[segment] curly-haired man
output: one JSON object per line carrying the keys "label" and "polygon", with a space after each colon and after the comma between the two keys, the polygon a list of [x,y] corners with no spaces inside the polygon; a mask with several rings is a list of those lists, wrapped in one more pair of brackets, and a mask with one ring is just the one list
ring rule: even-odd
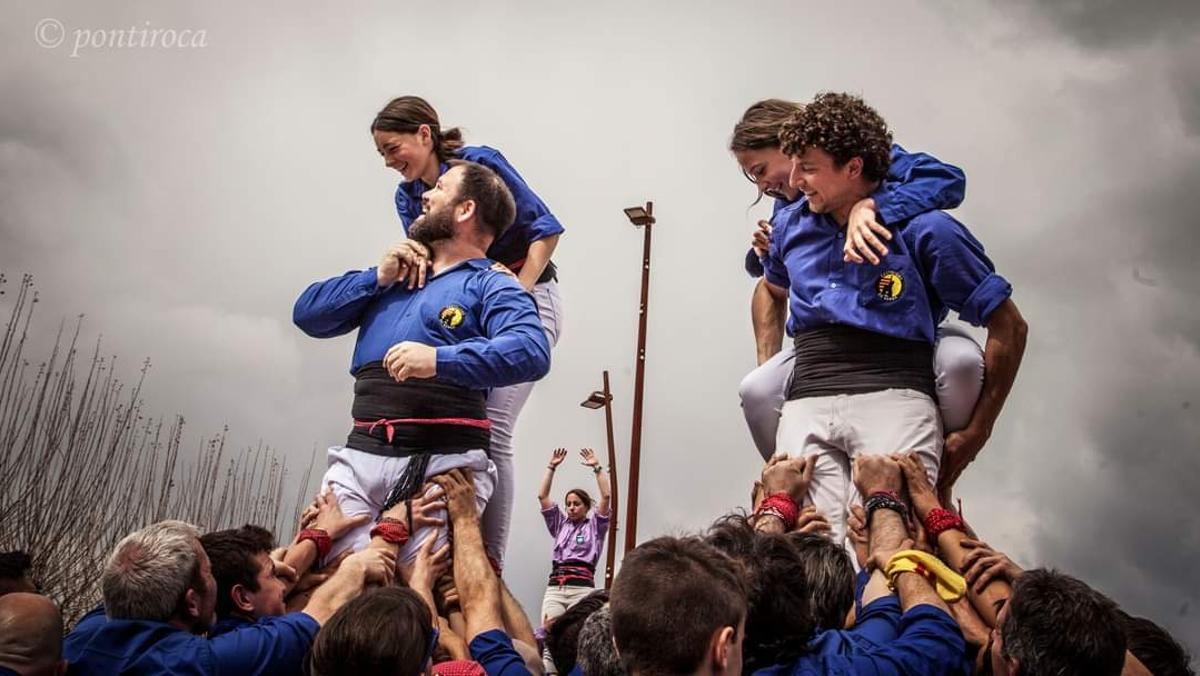
{"label": "curly-haired man", "polygon": [[[789,333],[794,336],[795,368],[775,446],[795,454],[818,454],[809,498],[830,521],[836,542],[843,540],[849,504],[858,499],[849,478],[850,461],[858,454],[915,451],[941,489],[947,490],[987,440],[1017,373],[1028,329],[1011,297],[1012,286],[996,273],[981,244],[957,220],[937,210],[885,225],[892,234],[891,253],[877,265],[845,263],[842,254],[846,223],[853,204],[880,191],[890,162],[891,134],[882,116],[853,94],[822,93],[799,111],[780,133],[781,148],[793,160],[790,181],[806,198],[787,208],[778,219],[765,265],[767,284],[776,297],[787,296],[790,308]],[[988,329],[982,392],[966,427],[943,438],[931,365],[936,327],[951,309],[960,319]]]}

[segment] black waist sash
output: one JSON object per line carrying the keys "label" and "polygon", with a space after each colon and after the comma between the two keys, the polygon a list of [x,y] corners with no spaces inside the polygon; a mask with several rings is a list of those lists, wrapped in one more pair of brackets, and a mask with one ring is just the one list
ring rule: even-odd
{"label": "black waist sash", "polygon": [[891,389],[912,389],[936,399],[933,369],[933,346],[922,341],[912,341],[844,325],[830,325],[798,333],[794,338],[795,357],[792,381],[787,394],[787,400],[844,394],[860,394]]}
{"label": "black waist sash", "polygon": [[351,412],[355,421],[346,443],[348,447],[373,454],[397,457],[405,457],[419,453],[450,454],[476,449],[490,450],[490,423],[487,416],[485,391],[468,389],[436,378],[395,382],[380,362],[371,362],[361,367],[355,374],[355,395]]}
{"label": "black waist sash", "polygon": [[554,564],[549,577],[549,586],[594,587],[595,564],[580,560],[568,560],[563,562]]}

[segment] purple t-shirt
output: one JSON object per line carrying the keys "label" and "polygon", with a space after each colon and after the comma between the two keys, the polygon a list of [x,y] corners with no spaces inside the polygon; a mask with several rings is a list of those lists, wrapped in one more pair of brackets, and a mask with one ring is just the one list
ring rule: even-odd
{"label": "purple t-shirt", "polygon": [[598,510],[591,510],[587,517],[577,522],[572,522],[555,503],[541,511],[549,532],[555,539],[555,546],[553,552],[553,563],[557,564],[572,560],[589,562],[594,564],[598,561],[610,520],[610,514],[600,514]]}

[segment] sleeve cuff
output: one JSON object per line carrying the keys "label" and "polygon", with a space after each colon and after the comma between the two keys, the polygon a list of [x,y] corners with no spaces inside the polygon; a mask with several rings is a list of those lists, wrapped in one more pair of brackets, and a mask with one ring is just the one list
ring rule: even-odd
{"label": "sleeve cuff", "polygon": [[530,226],[530,241],[536,241],[565,232],[565,229],[554,215],[547,213],[536,219]]}
{"label": "sleeve cuff", "polygon": [[1012,287],[1010,283],[998,274],[992,273],[979,284],[963,304],[959,312],[960,319],[978,327],[985,326],[993,312],[1012,295]]}

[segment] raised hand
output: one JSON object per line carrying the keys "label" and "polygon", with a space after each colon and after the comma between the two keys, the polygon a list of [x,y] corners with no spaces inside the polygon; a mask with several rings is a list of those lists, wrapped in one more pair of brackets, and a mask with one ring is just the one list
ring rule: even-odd
{"label": "raised hand", "polygon": [[599,466],[599,461],[596,457],[593,449],[589,448],[580,449],[580,454],[584,465],[593,468]]}
{"label": "raised hand", "polygon": [[550,466],[555,468],[561,464],[565,459],[568,453],[568,451],[564,448],[556,448],[552,453],[549,463]]}

